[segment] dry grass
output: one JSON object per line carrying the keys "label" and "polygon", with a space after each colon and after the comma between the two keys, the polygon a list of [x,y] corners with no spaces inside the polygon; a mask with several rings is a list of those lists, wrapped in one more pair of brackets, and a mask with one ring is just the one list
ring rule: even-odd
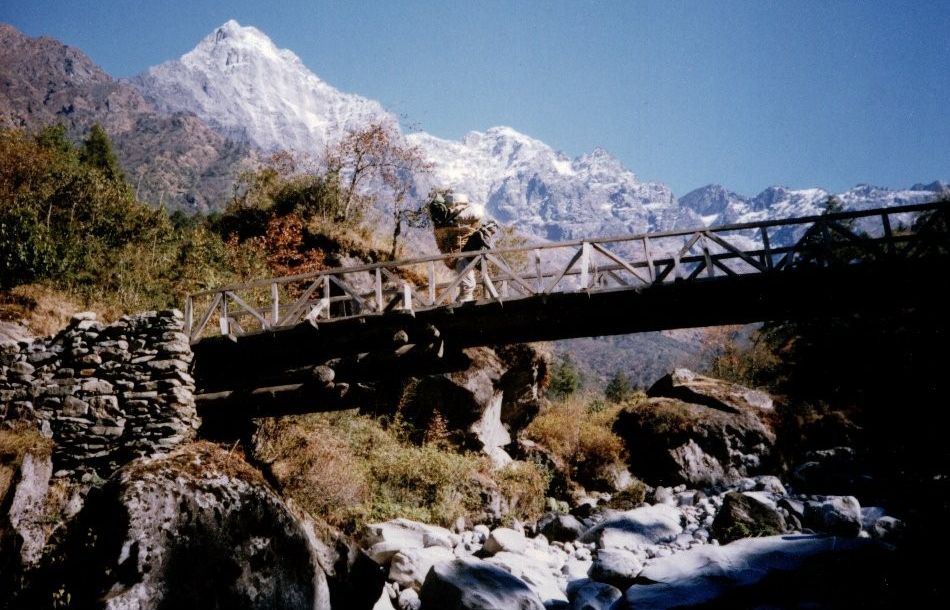
{"label": "dry grass", "polygon": [[459,517],[475,520],[482,515],[486,495],[497,490],[516,518],[532,518],[543,505],[545,479],[537,466],[519,463],[495,474],[487,457],[473,453],[463,453],[435,444],[416,445],[409,441],[409,433],[397,424],[383,425],[379,420],[350,412],[303,415],[263,421],[255,437],[255,457],[266,465],[281,490],[315,518],[347,532],[356,531],[365,523],[403,517],[449,526]]}
{"label": "dry grass", "polygon": [[509,514],[512,519],[518,519],[522,521],[534,521],[542,515],[545,509],[545,493],[550,483],[550,476],[546,473],[542,473],[537,466],[531,463],[515,461],[494,474],[502,496],[507,499]]}
{"label": "dry grass", "polygon": [[52,335],[64,327],[75,313],[83,309],[80,305],[60,291],[41,285],[34,285],[19,286],[0,294],[0,319],[16,321],[22,320],[27,328],[35,335],[40,336]]}
{"label": "dry grass", "polygon": [[526,436],[547,448],[569,465],[571,478],[586,486],[600,489],[609,486],[610,477],[608,470],[611,465],[622,464],[624,460],[624,446],[622,440],[611,430],[621,406],[608,406],[592,412],[589,407],[591,401],[589,397],[573,395],[546,407],[529,425],[525,431]]}
{"label": "dry grass", "polygon": [[189,475],[197,479],[213,478],[222,475],[264,485],[268,484],[259,470],[247,463],[243,456],[243,451],[237,446],[227,447],[206,441],[196,441],[182,446],[171,453],[166,458],[133,463],[127,470],[131,478],[147,474],[173,471]]}
{"label": "dry grass", "polygon": [[30,453],[40,456],[47,456],[51,454],[53,447],[53,442],[40,434],[35,428],[22,424],[18,424],[11,428],[0,429],[0,502],[5,497],[25,456]]}

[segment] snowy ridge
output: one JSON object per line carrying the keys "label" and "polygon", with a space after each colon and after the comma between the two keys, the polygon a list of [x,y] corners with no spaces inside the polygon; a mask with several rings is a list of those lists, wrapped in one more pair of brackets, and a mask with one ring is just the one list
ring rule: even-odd
{"label": "snowy ridge", "polygon": [[916,184],[906,190],[894,190],[883,187],[861,184],[841,193],[832,193],[822,188],[792,189],[782,186],[769,187],[751,199],[730,191],[719,185],[708,185],[695,190],[680,198],[679,203],[700,215],[707,226],[760,221],[781,218],[797,217],[820,214],[826,201],[832,196],[838,199],[847,210],[860,210],[926,203],[950,194],[950,186],[940,181],[926,185]]}
{"label": "snowy ridge", "polygon": [[255,28],[241,26],[235,20],[230,20],[203,39],[195,48],[177,60],[166,62],[130,79],[130,83],[161,109],[171,112],[191,111],[229,139],[253,144],[265,150],[288,149],[319,153],[327,142],[347,129],[359,127],[375,121],[395,122],[395,118],[377,102],[356,95],[340,92],[309,71],[292,51],[277,48],[267,36]]}

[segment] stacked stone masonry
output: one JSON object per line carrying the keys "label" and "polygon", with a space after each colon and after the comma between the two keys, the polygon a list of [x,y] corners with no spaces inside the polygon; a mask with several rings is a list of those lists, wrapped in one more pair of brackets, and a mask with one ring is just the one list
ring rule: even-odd
{"label": "stacked stone masonry", "polygon": [[95,313],[81,313],[74,316],[68,326],[55,336],[24,341],[0,343],[0,424],[8,426],[19,420],[31,422],[55,442],[54,465],[59,475],[93,472],[105,478],[119,466],[137,457],[165,453],[194,437],[199,424],[194,401],[194,380],[189,373],[193,356],[187,336],[183,332],[182,314],[177,309],[126,316],[109,326],[97,321]]}

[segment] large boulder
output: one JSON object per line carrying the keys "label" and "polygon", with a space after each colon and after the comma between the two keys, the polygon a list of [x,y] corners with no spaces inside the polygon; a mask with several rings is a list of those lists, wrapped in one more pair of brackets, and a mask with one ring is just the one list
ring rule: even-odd
{"label": "large boulder", "polygon": [[[704,545],[654,561],[643,569],[638,578],[642,584],[635,584],[626,590],[623,601],[616,606],[617,610],[642,610],[694,606],[716,602],[718,607],[758,607],[750,590],[766,583],[779,587],[777,575],[789,576],[809,568],[814,570],[806,580],[812,588],[821,583],[830,589],[841,589],[843,575],[860,580],[863,568],[854,558],[869,558],[869,565],[878,565],[877,556],[878,544],[870,540],[801,535],[743,539],[724,546]],[[794,577],[777,598],[787,604],[791,595],[810,594],[806,587],[796,586]],[[729,603],[729,599],[741,599],[741,603]]]}
{"label": "large boulder", "polygon": [[600,549],[622,549],[630,551],[639,551],[645,547],[663,542],[670,542],[683,532],[679,510],[664,503],[612,514],[583,534],[579,541],[587,543],[595,542]]}
{"label": "large boulder", "polygon": [[555,575],[550,562],[543,559],[510,552],[500,552],[485,560],[491,564],[500,567],[526,583],[529,588],[535,592],[545,605],[559,601],[567,601]]}
{"label": "large boulder", "polygon": [[615,432],[624,440],[630,456],[630,469],[636,476],[653,485],[672,485],[685,484],[694,488],[726,483],[763,471],[771,462],[775,435],[761,417],[761,409],[725,410],[665,397],[656,397],[626,406],[619,414],[614,427]]}
{"label": "large boulder", "polygon": [[121,468],[102,488],[91,494],[33,582],[25,606],[41,608],[55,606],[53,596],[68,595],[74,607],[143,610],[179,607],[249,609],[329,609],[329,597],[325,574],[320,568],[310,533],[268,486],[259,473],[236,456],[207,442],[185,446],[164,458],[140,458]]}
{"label": "large boulder", "polygon": [[721,543],[725,544],[741,538],[777,535],[786,532],[786,524],[784,518],[777,509],[762,502],[750,495],[734,492],[730,492],[725,495],[722,506],[717,513],[712,525],[713,536]]}
{"label": "large boulder", "polygon": [[544,606],[536,593],[524,582],[507,571],[484,561],[472,558],[466,558],[435,565],[428,574],[420,592],[421,610],[544,610]]}
{"label": "large boulder", "polygon": [[499,466],[506,464],[512,460],[504,448],[512,442],[511,434],[527,424],[539,410],[538,385],[544,374],[544,357],[528,345],[496,352],[488,348],[475,348],[464,350],[472,365],[462,371],[422,378],[413,383],[403,397],[400,407],[402,415],[418,429],[425,430],[431,427],[437,416],[443,420],[450,441],[464,448],[483,451]]}
{"label": "large boulder", "polygon": [[767,393],[718,379],[700,375],[688,369],[680,368],[656,381],[647,391],[647,396],[672,398],[693,404],[697,404],[733,413],[740,413],[751,410],[771,411],[774,407],[773,400]]}

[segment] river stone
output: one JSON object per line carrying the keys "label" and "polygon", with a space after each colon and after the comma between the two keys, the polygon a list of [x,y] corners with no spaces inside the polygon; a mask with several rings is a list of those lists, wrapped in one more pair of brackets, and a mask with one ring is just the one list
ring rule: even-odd
{"label": "river stone", "polygon": [[857,536],[862,529],[861,508],[857,499],[852,496],[830,496],[821,501],[810,501],[805,504],[804,524],[814,530],[842,536]]}
{"label": "river stone", "polygon": [[712,525],[712,534],[721,543],[725,544],[741,538],[757,536],[768,536],[784,533],[787,528],[783,517],[776,509],[750,495],[734,492],[728,492],[725,496],[722,506],[718,512]]}
{"label": "river stone", "polygon": [[622,592],[614,586],[601,582],[596,582],[590,581],[577,588],[570,592],[571,596],[570,610],[611,610],[614,603],[622,597]]}
{"label": "river stone", "polygon": [[420,589],[428,572],[436,563],[455,559],[454,551],[438,546],[424,548],[408,548],[400,550],[391,559],[388,581],[394,582],[405,588]]}
{"label": "river stone", "polygon": [[492,531],[482,547],[486,553],[493,554],[505,551],[515,553],[520,553],[524,552],[528,544],[526,537],[522,533],[512,529],[501,527]]}
{"label": "river stone", "polygon": [[522,581],[503,569],[481,560],[473,558],[466,558],[438,564],[428,574],[420,592],[421,610],[544,610],[544,605],[535,593]]}
{"label": "river stone", "polygon": [[620,549],[600,549],[597,553],[589,572],[590,579],[597,582],[610,584],[623,591],[632,584],[644,566],[639,558],[632,552]]}
{"label": "river stone", "polygon": [[[818,559],[837,554],[853,557],[878,548],[872,540],[808,535],[785,535],[744,539],[722,546],[704,545],[654,561],[640,573],[639,579],[650,584],[636,584],[627,589],[622,602],[615,606],[615,610],[647,610],[698,606],[711,603],[731,593],[757,585],[773,575],[799,570]],[[835,582],[834,573],[826,573],[826,579]]]}
{"label": "river stone", "polygon": [[636,551],[646,546],[674,540],[683,530],[680,524],[680,511],[673,507],[665,504],[657,504],[619,513],[607,518],[584,533],[579,540],[586,543],[596,542],[599,548],[615,548]]}
{"label": "river stone", "polygon": [[569,514],[547,513],[538,520],[538,531],[547,537],[550,541],[572,542],[582,535],[586,530],[583,524],[575,517]]}

